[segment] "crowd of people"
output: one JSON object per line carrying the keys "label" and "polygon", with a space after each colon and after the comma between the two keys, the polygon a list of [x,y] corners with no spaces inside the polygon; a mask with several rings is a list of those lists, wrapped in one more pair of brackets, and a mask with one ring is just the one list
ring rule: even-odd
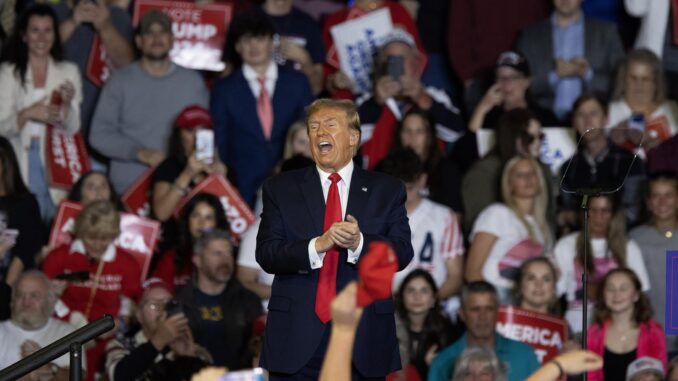
{"label": "crowd of people", "polygon": [[[218,2],[234,5],[223,52],[224,72],[191,70],[172,62],[175,33],[171,16],[156,9],[134,16],[136,0],[0,0],[0,338],[0,370],[106,313],[116,318],[116,329],[85,345],[87,380],[184,379],[210,364],[234,370],[258,367],[260,356],[275,347],[263,337],[267,314],[290,311],[292,299],[272,295],[272,288],[299,288],[296,265],[314,272],[322,266],[322,252],[332,250],[324,235],[311,242],[303,266],[275,255],[290,249],[270,234],[290,234],[275,213],[296,213],[270,193],[290,184],[266,181],[276,175],[313,166],[337,169],[346,232],[343,258],[354,267],[372,239],[362,232],[385,228],[378,207],[393,200],[370,199],[363,210],[345,209],[349,190],[353,201],[372,186],[355,178],[341,183],[346,168],[363,168],[404,184],[413,258],[392,278],[393,303],[362,313],[363,320],[393,314],[401,369],[388,377],[397,380],[537,380],[588,371],[590,380],[678,380],[678,340],[664,332],[667,297],[666,251],[678,249],[678,55],[676,4],[667,0],[532,0],[528,1],[446,0],[200,0],[198,7]],[[341,62],[331,28],[381,10],[387,11],[393,26],[366,54],[373,55],[369,89],[360,91]],[[502,305],[563,322],[568,331],[557,356],[542,363],[534,348],[496,330]],[[146,267],[117,243],[124,213],[156,221],[161,231]],[[256,218],[244,231],[233,231],[231,206],[219,195],[194,189],[213,177],[227,180]],[[347,134],[333,132],[331,139],[308,139],[314,132],[335,127],[322,107],[353,113],[345,103],[323,103],[327,98],[352,100],[356,111]],[[64,200],[80,205],[67,244],[49,245],[49,233]],[[546,139],[565,129],[575,147],[570,161],[557,168],[546,155]],[[361,314],[345,299],[356,292],[351,283],[330,311],[355,333]],[[28,374],[27,380],[61,380],[68,376],[68,362],[64,356]],[[72,142],[68,156],[83,170],[64,184],[58,175],[58,143]],[[319,157],[331,153],[334,145],[352,150],[351,166],[335,168]],[[353,336],[334,332],[321,340],[337,358],[351,357],[331,344],[353,345]],[[133,211],[123,198],[147,179],[147,206]],[[92,77],[91,56],[105,50],[110,77]],[[586,225],[578,190],[596,191],[588,200]],[[338,364],[326,363],[320,378],[330,379]],[[317,343],[296,346],[295,350],[312,353]],[[280,366],[269,357],[268,364],[292,374],[299,370]],[[322,222],[322,212],[309,203],[309,213]],[[487,134],[494,136],[493,145],[484,150]],[[366,210],[375,215],[364,220],[356,217]],[[364,366],[354,362],[353,377]],[[288,186],[285,193],[305,192]]]}

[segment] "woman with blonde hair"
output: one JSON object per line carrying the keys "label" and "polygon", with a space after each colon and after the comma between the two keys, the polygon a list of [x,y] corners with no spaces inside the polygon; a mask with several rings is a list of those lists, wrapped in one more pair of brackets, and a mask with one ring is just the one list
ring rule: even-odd
{"label": "woman with blonde hair", "polygon": [[548,200],[546,189],[546,183],[539,164],[535,159],[517,156],[507,162],[502,173],[501,184],[503,203],[494,203],[483,210],[475,222],[469,238],[471,242],[465,270],[466,281],[485,280],[497,287],[500,303],[508,303],[509,291],[513,285],[519,268],[526,259],[542,255],[549,250],[552,244],[551,228],[547,222],[546,211]]}
{"label": "woman with blonde hair", "polygon": [[[560,272],[560,277],[558,281],[558,290],[560,294],[565,293],[568,305],[565,317],[574,333],[582,331],[582,316],[583,294],[582,273],[584,268],[588,273],[588,297],[590,301],[594,301],[597,294],[597,287],[608,272],[617,267],[632,267],[640,279],[642,286],[642,292],[650,289],[649,279],[640,249],[634,241],[627,238],[625,217],[617,199],[610,194],[589,198],[589,230],[588,241],[584,241],[584,235],[580,232],[576,232],[561,238],[554,247],[554,256]],[[584,262],[584,254],[585,246],[588,254]],[[591,310],[589,317],[593,314]]]}
{"label": "woman with blonde hair", "polygon": [[[57,314],[75,325],[83,325],[89,321],[93,321],[108,313],[115,318],[122,316],[130,316],[132,302],[138,295],[141,289],[141,269],[130,253],[113,245],[114,240],[120,235],[120,216],[114,205],[105,199],[91,203],[84,207],[76,218],[74,226],[74,242],[61,246],[51,251],[47,256],[43,264],[43,271],[49,277],[58,279],[61,274],[83,273],[83,278],[69,281],[61,291],[60,301],[61,307],[57,309]],[[106,335],[95,340],[95,345],[87,350],[87,359],[88,379],[93,380],[95,371],[101,368],[104,357],[106,344],[112,335]]]}

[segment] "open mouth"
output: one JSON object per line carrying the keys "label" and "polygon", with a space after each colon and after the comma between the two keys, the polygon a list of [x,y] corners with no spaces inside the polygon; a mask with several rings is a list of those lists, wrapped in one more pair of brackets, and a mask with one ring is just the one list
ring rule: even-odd
{"label": "open mouth", "polygon": [[327,153],[331,151],[333,146],[332,145],[331,143],[327,142],[321,142],[318,144],[318,148],[321,154],[322,153]]}

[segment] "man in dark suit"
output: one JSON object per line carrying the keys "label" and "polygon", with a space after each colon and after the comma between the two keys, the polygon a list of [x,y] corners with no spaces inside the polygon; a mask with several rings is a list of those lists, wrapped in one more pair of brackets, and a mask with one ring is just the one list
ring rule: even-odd
{"label": "man in dark suit", "polygon": [[585,17],[581,8],[582,0],[553,0],[554,8],[552,16],[548,19],[523,29],[517,43],[517,49],[526,57],[532,72],[531,92],[541,106],[552,110],[560,120],[566,123],[574,101],[584,92],[591,92],[606,96],[610,91],[610,85],[616,69],[624,54],[620,37],[614,24]]}
{"label": "man in dark suit", "polygon": [[[408,221],[404,205],[406,197],[404,184],[391,176],[364,171],[352,162],[360,141],[360,121],[353,102],[319,99],[307,108],[307,126],[312,154],[317,166],[284,173],[266,181],[263,187],[263,213],[257,240],[256,259],[264,270],[275,275],[271,296],[261,364],[271,372],[271,379],[317,380],[330,331],[329,318],[329,303],[336,292],[357,277],[356,264],[373,241],[386,241],[394,248],[401,271],[413,257]],[[353,379],[382,379],[390,372],[401,368],[395,329],[393,301],[389,298],[377,301],[365,308],[355,341],[353,355]],[[329,218],[335,209],[337,218]]]}
{"label": "man in dark suit", "polygon": [[282,157],[283,147],[287,132],[292,123],[304,118],[304,108],[313,99],[311,90],[307,77],[302,73],[295,70],[277,65],[273,59],[273,26],[267,16],[261,12],[246,12],[236,18],[232,24],[229,36],[235,43],[235,49],[241,61],[241,65],[228,76],[215,84],[212,92],[210,109],[213,118],[216,143],[222,160],[229,168],[229,177],[233,177],[244,200],[253,207],[257,190]]}

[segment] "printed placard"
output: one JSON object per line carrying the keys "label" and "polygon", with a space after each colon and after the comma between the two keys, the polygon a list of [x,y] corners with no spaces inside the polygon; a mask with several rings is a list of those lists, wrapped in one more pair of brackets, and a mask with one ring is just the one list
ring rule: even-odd
{"label": "printed placard", "polygon": [[208,193],[217,196],[220,200],[226,215],[227,220],[229,223],[231,233],[236,240],[239,240],[240,235],[253,223],[255,219],[254,215],[246,203],[245,203],[237,190],[227,179],[220,175],[210,175],[193,188],[179,203],[176,208],[174,213],[177,218],[183,208],[189,200],[199,193]]}
{"label": "printed placard", "polygon": [[70,134],[58,127],[48,126],[46,139],[45,150],[47,167],[48,181],[51,186],[68,190],[75,184],[82,174],[88,172],[90,169],[89,157],[85,145],[84,139],[81,133]]}
{"label": "printed placard", "polygon": [[131,213],[144,217],[150,217],[150,195],[152,183],[152,176],[156,168],[154,167],[148,170],[140,177],[135,182],[125,193],[122,197],[121,201],[127,210]]}
{"label": "printed placard", "polygon": [[146,11],[157,10],[167,13],[172,21],[172,29],[174,37],[174,44],[169,56],[174,63],[187,68],[199,70],[222,71],[225,66],[222,60],[223,49],[229,24],[232,18],[232,5],[220,3],[201,5],[190,2],[155,0],[136,0],[134,7],[133,25],[137,26],[141,17]]}
{"label": "printed placard", "polygon": [[[540,159],[544,164],[548,165],[554,175],[558,175],[561,167],[568,160],[576,153],[577,145],[575,138],[575,133],[572,128],[562,127],[550,127],[540,129],[544,136],[540,150]],[[478,153],[480,157],[484,156],[494,147],[496,143],[494,130],[488,129],[481,129],[476,132]]]}
{"label": "printed placard", "polygon": [[88,59],[86,70],[86,77],[96,86],[100,88],[108,79],[114,69],[114,67],[110,57],[102,44],[101,39],[97,32],[94,36]]}
{"label": "printed placard", "polygon": [[500,306],[497,318],[497,331],[505,337],[525,343],[533,347],[540,363],[546,363],[556,356],[562,348],[564,343],[567,339],[567,321],[548,315],[525,310],[514,306]]}
{"label": "printed placard", "polygon": [[359,18],[341,23],[331,28],[331,33],[337,53],[341,70],[350,78],[353,84],[353,92],[358,94],[372,91],[372,81],[373,57],[377,50],[382,39],[390,33],[393,29],[390,11],[386,7],[367,14]]}
{"label": "printed placard", "polygon": [[[157,243],[160,226],[159,222],[127,213],[121,213],[121,219],[120,226],[121,232],[118,238],[114,242],[116,246],[129,252],[137,262],[141,271],[141,282],[145,279],[148,272],[155,247]],[[64,201],[59,206],[50,234],[49,245],[55,247],[70,244],[73,239],[73,231],[76,217],[83,208],[81,204],[70,201]]]}

